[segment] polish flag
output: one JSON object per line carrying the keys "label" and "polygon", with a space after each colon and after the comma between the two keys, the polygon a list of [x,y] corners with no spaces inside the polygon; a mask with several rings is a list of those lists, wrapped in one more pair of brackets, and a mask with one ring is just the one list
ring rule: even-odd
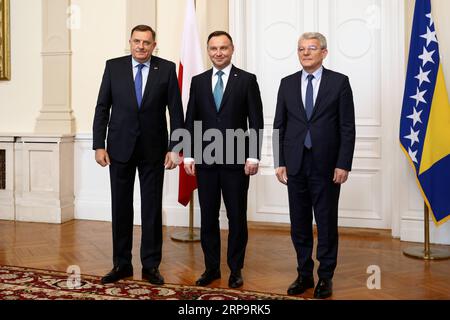
{"label": "polish flag", "polygon": [[[186,9],[183,33],[181,47],[181,57],[179,67],[178,78],[179,86],[181,91],[184,113],[185,115],[188,103],[190,88],[192,77],[200,73],[204,70],[198,30],[195,11],[194,0],[186,0]],[[188,176],[185,171],[182,162],[179,167],[179,185],[178,202],[185,206],[190,202],[191,194],[197,187],[196,177]]]}

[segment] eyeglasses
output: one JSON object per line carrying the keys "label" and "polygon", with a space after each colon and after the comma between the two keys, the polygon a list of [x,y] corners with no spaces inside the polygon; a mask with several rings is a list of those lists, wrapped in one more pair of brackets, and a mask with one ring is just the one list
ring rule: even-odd
{"label": "eyeglasses", "polygon": [[307,51],[306,50],[310,51],[315,52],[320,49],[321,49],[314,45],[311,45],[305,48],[306,47],[299,47],[298,50],[299,53],[303,54]]}
{"label": "eyeglasses", "polygon": [[134,45],[138,46],[142,43],[144,47],[148,47],[152,45],[154,43],[152,42],[144,40],[134,39],[132,41]]}

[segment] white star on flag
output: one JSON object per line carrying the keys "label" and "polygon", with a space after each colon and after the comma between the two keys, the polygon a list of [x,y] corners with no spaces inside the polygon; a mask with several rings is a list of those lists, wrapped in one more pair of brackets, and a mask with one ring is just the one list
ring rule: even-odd
{"label": "white star on flag", "polygon": [[409,129],[411,130],[410,135],[403,137],[410,140],[411,142],[411,147],[413,146],[415,142],[419,143],[420,142],[418,136],[420,132],[420,130],[419,130],[416,132],[414,131],[412,127]]}
{"label": "white star on flag", "polygon": [[425,66],[427,62],[435,63],[433,59],[432,58],[433,53],[434,55],[435,50],[428,52],[424,46],[422,55],[419,55],[419,59],[423,60],[423,65],[422,63],[423,68]]}
{"label": "white star on flag", "polygon": [[426,46],[428,47],[431,42],[433,41],[437,43],[438,43],[436,36],[436,31],[431,31],[428,26],[427,29],[427,33],[419,36],[427,40],[427,42]]}
{"label": "white star on flag", "polygon": [[430,19],[430,25],[431,27],[434,23],[433,18],[431,12],[428,14],[426,14],[426,17]]}
{"label": "white star on flag", "polygon": [[423,110],[419,111],[421,112],[417,112],[416,108],[413,107],[413,114],[412,114],[406,117],[413,120],[413,127],[415,126],[417,122],[423,123],[422,122],[420,117]]}
{"label": "white star on flag", "polygon": [[428,90],[421,91],[420,93],[419,88],[417,88],[417,90],[416,95],[412,96],[409,97],[415,100],[416,100],[416,108],[420,102],[427,104],[425,103],[427,103],[425,99],[424,100],[424,96],[427,91]]}
{"label": "white star on flag", "polygon": [[422,69],[422,67],[420,67],[420,71],[418,75],[415,78],[419,80],[419,87],[421,86],[423,82],[427,82],[430,83],[428,76],[431,71],[432,70],[425,72]]}
{"label": "white star on flag", "polygon": [[417,152],[418,152],[417,150],[413,152],[410,148],[408,148],[408,152],[411,159],[414,163],[418,163],[416,156],[417,156]]}

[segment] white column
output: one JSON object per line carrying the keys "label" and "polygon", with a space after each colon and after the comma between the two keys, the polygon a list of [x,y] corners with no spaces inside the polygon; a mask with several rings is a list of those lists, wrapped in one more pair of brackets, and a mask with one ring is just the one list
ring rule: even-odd
{"label": "white column", "polygon": [[43,69],[43,105],[37,120],[35,130],[38,133],[49,133],[68,134],[75,133],[75,120],[71,106],[71,47],[70,30],[68,26],[69,20],[69,16],[70,0],[42,0],[43,27],[42,51]]}

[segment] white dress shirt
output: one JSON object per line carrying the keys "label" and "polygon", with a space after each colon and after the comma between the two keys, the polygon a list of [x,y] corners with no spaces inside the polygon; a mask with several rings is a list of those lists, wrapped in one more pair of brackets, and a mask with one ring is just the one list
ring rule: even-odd
{"label": "white dress shirt", "polygon": [[[224,92],[228,81],[232,66],[232,64],[229,64],[228,66],[221,70],[224,74],[222,76],[223,86]],[[212,80],[212,92],[214,92],[214,89],[218,81],[218,77],[217,72],[220,70],[215,67],[213,67]]]}
{"label": "white dress shirt", "polygon": [[[142,68],[142,98],[144,95],[145,89],[149,73],[150,69],[150,63],[151,59],[150,59],[144,63],[142,63],[142,64],[146,66]],[[132,57],[133,75],[133,79],[135,79],[138,71],[138,65],[141,64]]]}
{"label": "white dress shirt", "polygon": [[[312,81],[313,91],[313,100],[314,106],[316,101],[320,85],[323,71],[323,66],[322,66],[314,72],[311,74],[315,77]],[[307,76],[310,74],[303,70],[302,75],[301,87],[302,93],[302,97],[303,105],[305,106],[306,93],[308,82]]]}
{"label": "white dress shirt", "polygon": [[[224,92],[225,90],[227,85],[231,70],[233,64],[229,64],[228,66],[221,70],[224,74],[222,76],[223,86]],[[214,92],[214,89],[218,81],[218,77],[217,72],[220,70],[215,67],[213,67],[212,78],[212,92]],[[253,164],[259,164],[259,160],[254,158],[247,158],[247,161]],[[184,158],[184,164],[190,164],[194,162],[194,158],[190,158],[186,157],[188,158]]]}

